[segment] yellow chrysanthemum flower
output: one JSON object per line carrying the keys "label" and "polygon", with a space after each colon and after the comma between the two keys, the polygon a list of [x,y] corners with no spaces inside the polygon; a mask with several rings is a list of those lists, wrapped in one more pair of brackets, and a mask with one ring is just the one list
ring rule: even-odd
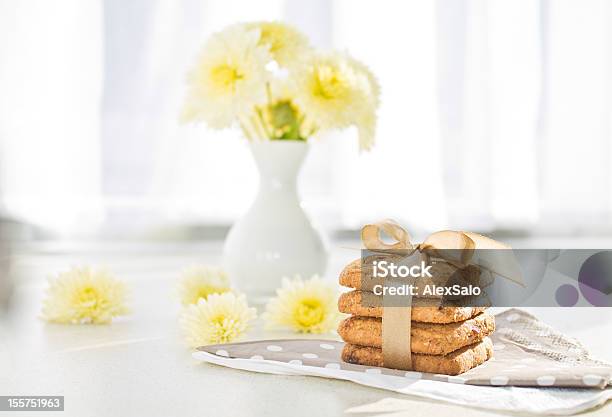
{"label": "yellow chrysanthemum flower", "polygon": [[230,291],[230,283],[226,272],[220,268],[205,266],[193,266],[184,270],[178,288],[179,297],[183,305],[196,304],[201,298],[206,299],[212,294],[216,293],[220,294]]}
{"label": "yellow chrysanthemum flower", "polygon": [[245,24],[246,30],[259,29],[260,35],[259,44],[268,47],[273,59],[281,66],[288,67],[302,60],[305,55],[309,53],[310,49],[308,38],[299,31],[291,26],[280,22],[254,22]]}
{"label": "yellow chrysanthemum flower", "polygon": [[206,299],[200,299],[197,304],[188,305],[183,311],[179,322],[185,334],[186,341],[191,348],[210,344],[227,343],[233,341],[247,331],[251,323],[256,317],[256,308],[249,308],[244,295],[236,296],[232,291],[221,294],[212,294]]}
{"label": "yellow chrysanthemum flower", "polygon": [[296,102],[305,113],[307,117],[319,130],[338,129],[354,126],[358,128],[360,136],[360,145],[362,149],[369,149],[373,144],[377,108],[379,103],[379,88],[375,78],[365,65],[343,54],[337,53],[328,54],[314,54],[308,63],[304,65],[303,69],[296,72]]}
{"label": "yellow chrysanthemum flower", "polygon": [[260,40],[259,32],[235,25],[210,37],[205,44],[195,67],[188,76],[188,91],[182,117],[186,121],[204,121],[210,127],[219,129],[229,127],[233,122],[246,114],[250,114],[255,106],[264,103],[266,99],[265,87],[270,75],[265,67],[272,59],[267,47],[259,44]]}
{"label": "yellow chrysanthemum flower", "polygon": [[367,95],[368,99],[361,110],[362,114],[354,121],[358,131],[360,149],[364,150],[368,150],[372,148],[375,142],[375,136],[377,117],[377,110],[380,104],[380,86],[377,79],[368,67],[364,64],[350,57],[346,57],[353,67],[363,76],[367,77],[369,86]]}
{"label": "yellow chrysanthemum flower", "polygon": [[324,282],[317,275],[305,281],[297,275],[293,280],[283,279],[282,287],[276,291],[277,296],[268,302],[264,316],[269,328],[280,327],[286,327],[298,332],[307,333],[323,333],[335,330],[341,317],[337,307],[337,293],[334,287]]}
{"label": "yellow chrysanthemum flower", "polygon": [[126,314],[128,310],[125,303],[126,295],[126,289],[123,283],[115,279],[109,274],[102,270],[95,270],[89,267],[74,268],[66,272],[61,273],[56,277],[49,280],[49,286],[42,310],[42,318],[50,322],[73,324],[97,324],[110,323],[114,317]]}

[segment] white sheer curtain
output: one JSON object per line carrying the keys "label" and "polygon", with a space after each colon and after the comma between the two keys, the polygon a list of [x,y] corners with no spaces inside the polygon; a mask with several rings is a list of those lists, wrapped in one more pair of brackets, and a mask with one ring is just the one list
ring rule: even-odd
{"label": "white sheer curtain", "polygon": [[529,227],[538,219],[537,162],[542,162],[547,155],[537,155],[538,123],[541,116],[542,85],[543,76],[542,17],[541,3],[532,1],[465,1],[453,2],[449,8],[443,0],[438,3],[439,65],[439,92],[438,96],[443,134],[443,155],[450,224],[466,224],[470,227],[485,230],[494,227]]}
{"label": "white sheer curtain", "polygon": [[447,1],[301,0],[192,0],[76,1],[11,0],[0,3],[0,190],[4,209],[18,218],[67,233],[101,230],[122,235],[165,224],[228,224],[247,208],[256,188],[256,171],[239,132],[213,132],[201,127],[181,126],[177,120],[183,93],[183,79],[206,35],[236,21],[282,19],[301,27],[317,46],[342,48],[369,65],[379,78],[383,89],[377,147],[370,153],[358,154],[354,131],[332,133],[313,145],[300,182],[306,208],[317,222],[329,228],[352,228],[377,217],[395,217],[417,230],[451,227],[487,230],[498,228],[568,232],[609,231],[612,208],[611,135],[612,111],[612,5],[605,0],[566,1],[464,0]]}
{"label": "white sheer curtain", "polygon": [[612,3],[605,0],[588,0],[581,3],[581,7],[577,7],[573,2],[545,2],[547,38],[545,91],[541,141],[538,151],[543,160],[540,166],[541,205],[541,220],[551,228],[561,223],[571,227],[582,227],[609,232],[612,224],[612,146]]}
{"label": "white sheer curtain", "polygon": [[548,232],[609,232],[611,223],[611,172],[610,133],[612,94],[611,37],[612,5],[606,0],[566,1],[473,1],[438,2],[438,24],[440,35],[440,103],[445,154],[446,186],[451,224],[473,223],[483,229],[494,227],[532,229]]}
{"label": "white sheer curtain", "polygon": [[186,71],[191,65],[204,39],[212,32],[232,23],[245,20],[278,19],[282,17],[282,1],[268,0],[256,3],[221,0],[137,1],[126,7],[125,1],[105,1],[106,72],[112,79],[107,78],[102,112],[104,123],[102,142],[104,150],[104,189],[109,207],[107,221],[115,227],[127,230],[164,222],[180,223],[201,222],[209,224],[228,223],[238,215],[249,202],[256,186],[255,169],[239,132],[211,132],[202,127],[183,126],[178,123]]}
{"label": "white sheer curtain", "polygon": [[23,220],[58,230],[89,230],[102,219],[100,184],[99,102],[102,89],[102,58],[101,3],[67,0],[52,2],[42,0],[0,1],[0,187],[1,205],[11,214]]}

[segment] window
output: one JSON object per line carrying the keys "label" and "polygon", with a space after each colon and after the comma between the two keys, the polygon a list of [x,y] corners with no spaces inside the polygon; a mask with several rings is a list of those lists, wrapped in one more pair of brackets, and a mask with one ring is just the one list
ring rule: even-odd
{"label": "window", "polygon": [[604,0],[569,2],[493,0],[464,0],[455,2],[347,0],[326,1],[272,0],[96,1],[60,0],[55,2],[14,0],[0,3],[0,196],[5,213],[63,235],[86,234],[128,235],[161,226],[227,226],[248,207],[257,186],[255,167],[239,131],[213,132],[201,126],[185,126],[178,123],[184,76],[207,35],[231,23],[248,20],[287,20],[308,34],[316,45],[345,49],[372,68],[382,84],[382,104],[379,115],[378,144],[371,153],[358,154],[355,131],[336,132],[314,143],[300,182],[305,207],[315,221],[329,229],[356,228],[366,220],[394,216],[414,230],[453,228],[487,231],[497,228],[569,233],[609,230],[612,200],[611,94],[612,6]]}

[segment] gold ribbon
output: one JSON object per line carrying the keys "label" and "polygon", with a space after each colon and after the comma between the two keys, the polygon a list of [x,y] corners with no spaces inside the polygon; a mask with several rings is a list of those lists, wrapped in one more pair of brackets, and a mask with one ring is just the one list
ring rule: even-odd
{"label": "gold ribbon", "polygon": [[[395,221],[388,219],[377,223],[365,225],[361,231],[361,238],[366,249],[374,251],[396,251],[411,254],[418,250],[422,256],[440,258],[458,268],[462,268],[471,263],[477,265],[481,268],[524,286],[521,270],[509,246],[478,234],[469,232],[445,230],[433,233],[422,243],[415,245],[411,243],[409,233]],[[397,369],[412,370],[411,345],[411,320],[412,296],[404,296],[402,301],[406,304],[399,307],[384,307],[389,296],[383,295],[382,342],[383,366]],[[393,243],[385,243],[381,237],[381,231],[393,239]],[[481,251],[476,252],[477,249],[497,249]]]}

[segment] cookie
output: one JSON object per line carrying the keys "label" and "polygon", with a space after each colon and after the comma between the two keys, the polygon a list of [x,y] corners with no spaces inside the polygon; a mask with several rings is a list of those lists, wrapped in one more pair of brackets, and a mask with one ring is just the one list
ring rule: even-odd
{"label": "cookie", "polygon": [[[482,313],[472,318],[461,322],[441,324],[413,322],[411,326],[411,352],[433,355],[444,355],[466,346],[481,341],[495,330],[495,321],[493,315]],[[342,321],[338,328],[338,333],[343,340],[349,344],[381,348],[382,344],[382,318],[352,316]]]}
{"label": "cookie", "polygon": [[[493,356],[493,347],[491,339],[486,336],[482,341],[462,348],[445,355],[438,355],[416,354],[411,355],[413,371],[449,375],[458,375],[467,371],[485,362]],[[384,367],[383,360],[382,349],[373,347],[355,345],[347,343],[344,346],[341,357],[343,361],[348,363],[369,366]]]}
{"label": "cookie", "polygon": [[[462,269],[458,269],[444,262],[438,262],[432,266],[430,272],[433,276],[430,278],[418,278],[414,286],[419,289],[427,285],[434,285],[441,286],[449,284],[459,284],[463,286],[474,285],[479,285],[483,288],[491,283],[490,274],[481,274],[480,268],[475,265],[469,265]],[[363,271],[362,277],[362,259],[357,259],[348,264],[341,272],[339,276],[339,282],[342,286],[365,291],[373,291],[374,286],[384,284],[384,278],[372,278],[371,263],[366,264],[371,267]]]}
{"label": "cookie", "polygon": [[[487,307],[460,307],[461,303],[453,302],[445,302],[443,306],[439,306],[439,301],[435,302],[428,302],[427,299],[418,298],[414,298],[411,317],[412,321],[431,323],[450,323],[467,320],[486,310]],[[382,304],[382,297],[369,292],[356,290],[341,294],[338,303],[339,312],[360,316],[381,318],[383,309]]]}

